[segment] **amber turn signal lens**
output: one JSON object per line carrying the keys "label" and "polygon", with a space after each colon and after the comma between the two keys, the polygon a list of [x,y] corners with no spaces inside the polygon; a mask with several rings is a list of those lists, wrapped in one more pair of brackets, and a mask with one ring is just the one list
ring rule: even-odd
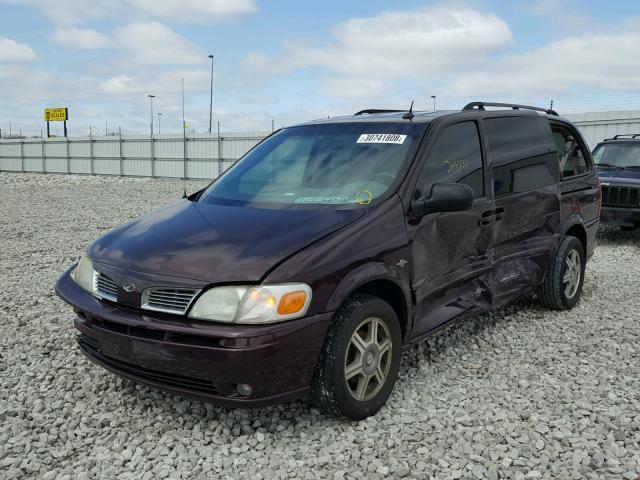
{"label": "amber turn signal lens", "polygon": [[294,291],[296,292],[285,293],[281,298],[278,306],[277,313],[281,315],[285,315],[292,314],[296,313],[300,311],[304,308],[306,302],[307,296],[306,292],[302,291]]}

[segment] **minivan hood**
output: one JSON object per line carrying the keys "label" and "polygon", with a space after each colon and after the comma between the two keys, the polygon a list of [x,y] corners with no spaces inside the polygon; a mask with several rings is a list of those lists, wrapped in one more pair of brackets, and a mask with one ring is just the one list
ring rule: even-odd
{"label": "minivan hood", "polygon": [[258,282],[270,270],[297,251],[354,221],[364,213],[364,209],[314,209],[310,210],[292,209],[270,209],[227,206],[181,200],[174,204],[136,219],[109,232],[94,242],[87,251],[93,260],[133,271],[195,279],[212,283],[235,282]]}

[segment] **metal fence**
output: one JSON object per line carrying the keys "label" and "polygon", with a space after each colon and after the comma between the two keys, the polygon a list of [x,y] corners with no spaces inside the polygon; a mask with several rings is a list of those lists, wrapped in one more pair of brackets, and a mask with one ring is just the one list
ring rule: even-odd
{"label": "metal fence", "polygon": [[624,111],[614,111],[592,112],[577,114],[568,114],[564,116],[574,122],[585,138],[591,149],[595,148],[598,143],[606,138],[610,138],[618,134],[640,133],[640,111],[636,110],[626,110]]}
{"label": "metal fence", "polygon": [[0,140],[0,171],[107,175],[186,178],[195,179],[210,179],[218,176],[270,132],[243,132],[222,134],[187,134],[185,143],[181,135],[98,136],[67,138],[33,138]]}
{"label": "metal fence", "polygon": [[[269,133],[264,131],[220,134],[188,134],[184,144],[182,135],[146,135],[101,136],[45,139],[41,138],[0,139],[0,171],[85,174],[163,177],[198,179],[214,179]],[[640,133],[640,111],[636,110],[597,112],[564,115],[577,125],[592,149],[600,141],[618,134]],[[186,162],[182,159],[186,147]]]}

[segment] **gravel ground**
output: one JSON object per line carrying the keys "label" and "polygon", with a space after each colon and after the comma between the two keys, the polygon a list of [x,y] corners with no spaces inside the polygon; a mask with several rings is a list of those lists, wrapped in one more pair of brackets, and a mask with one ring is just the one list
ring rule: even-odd
{"label": "gravel ground", "polygon": [[582,301],[572,312],[549,312],[530,300],[450,328],[404,354],[400,379],[387,405],[377,415],[362,422],[345,422],[327,417],[302,401],[253,411],[232,410],[177,397],[121,380],[84,359],[76,348],[71,309],[55,296],[52,284],[94,238],[117,224],[181,197],[179,181],[0,173],[0,348],[0,478],[86,479],[101,478],[401,478],[622,478],[634,480],[640,476],[640,262],[640,232],[627,233],[611,228],[601,232],[599,248],[588,268]]}

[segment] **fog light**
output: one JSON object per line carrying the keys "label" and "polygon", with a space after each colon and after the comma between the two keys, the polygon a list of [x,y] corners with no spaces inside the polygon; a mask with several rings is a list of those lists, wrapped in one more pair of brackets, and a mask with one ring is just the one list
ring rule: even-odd
{"label": "fog light", "polygon": [[247,397],[251,395],[253,390],[251,386],[247,384],[240,384],[236,385],[236,391],[240,396],[244,396]]}

